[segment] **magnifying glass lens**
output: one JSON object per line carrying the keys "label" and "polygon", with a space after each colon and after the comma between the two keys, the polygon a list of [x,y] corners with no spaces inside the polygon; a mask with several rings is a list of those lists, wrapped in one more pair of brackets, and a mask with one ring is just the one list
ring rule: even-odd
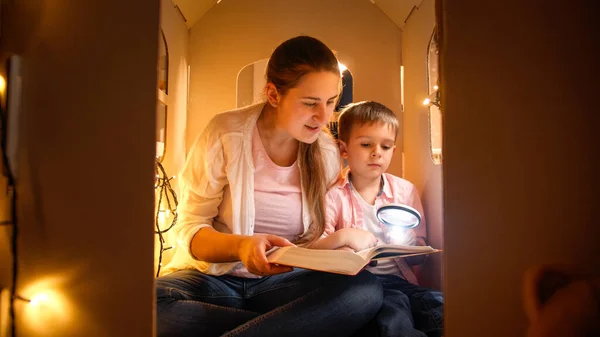
{"label": "magnifying glass lens", "polygon": [[409,228],[414,228],[420,223],[421,219],[420,214],[414,209],[405,205],[388,205],[380,208],[377,212],[377,216],[380,221],[384,224],[390,227]]}

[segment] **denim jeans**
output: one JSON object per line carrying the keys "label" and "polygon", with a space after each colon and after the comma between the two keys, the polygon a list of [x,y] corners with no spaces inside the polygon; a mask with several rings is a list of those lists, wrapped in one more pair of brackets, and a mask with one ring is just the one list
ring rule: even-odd
{"label": "denim jeans", "polygon": [[225,275],[221,276],[207,275],[195,270],[184,270],[175,272],[157,279],[157,337],[178,336],[290,336],[349,336],[374,317],[382,305],[382,291],[381,284],[374,275],[364,271],[355,276],[349,276],[296,269],[292,272],[255,279],[251,279]]}
{"label": "denim jeans", "polygon": [[400,277],[393,275],[376,275],[382,285],[384,294],[383,305],[374,319],[357,332],[355,336],[405,337],[441,337],[443,333],[443,306],[444,300],[441,292],[414,285]]}

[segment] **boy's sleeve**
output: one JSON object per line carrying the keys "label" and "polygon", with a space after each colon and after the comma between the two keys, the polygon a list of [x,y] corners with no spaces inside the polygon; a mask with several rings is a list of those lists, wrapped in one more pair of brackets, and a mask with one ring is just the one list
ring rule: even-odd
{"label": "boy's sleeve", "polygon": [[415,233],[417,237],[421,237],[426,240],[427,236],[426,227],[426,221],[424,212],[420,198],[417,189],[412,183],[409,189],[407,205],[417,210],[421,216],[421,221],[419,225],[414,228]]}
{"label": "boy's sleeve", "polygon": [[320,237],[322,238],[326,237],[334,232],[335,232],[339,217],[339,197],[335,186],[326,193],[325,200],[325,210],[326,208],[325,217],[325,229],[323,235]]}

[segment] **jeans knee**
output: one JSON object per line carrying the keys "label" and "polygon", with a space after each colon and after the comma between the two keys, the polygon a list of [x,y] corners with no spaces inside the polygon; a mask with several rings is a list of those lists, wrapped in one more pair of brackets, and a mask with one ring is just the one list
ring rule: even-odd
{"label": "jeans knee", "polygon": [[383,302],[383,288],[377,277],[369,272],[364,271],[349,279],[350,285],[350,289],[354,303],[352,304],[354,308],[360,308],[368,313],[368,312],[377,313],[379,310]]}

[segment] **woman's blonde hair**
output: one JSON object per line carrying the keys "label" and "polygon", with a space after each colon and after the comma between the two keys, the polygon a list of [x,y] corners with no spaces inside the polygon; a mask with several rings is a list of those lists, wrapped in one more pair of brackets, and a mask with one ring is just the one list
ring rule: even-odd
{"label": "woman's blonde hair", "polygon": [[[282,96],[290,89],[295,87],[306,74],[313,72],[329,71],[339,75],[340,73],[337,59],[333,52],[323,43],[318,39],[307,36],[298,36],[284,42],[275,49],[268,62],[266,74],[267,83],[272,83]],[[310,244],[320,237],[324,231],[325,225],[325,202],[324,197],[329,185],[324,159],[321,149],[321,139],[317,138],[315,142],[311,144],[300,142],[298,151],[299,163],[301,169],[302,193],[306,198],[312,221],[310,230],[307,236],[301,238],[297,243],[302,244]]]}

